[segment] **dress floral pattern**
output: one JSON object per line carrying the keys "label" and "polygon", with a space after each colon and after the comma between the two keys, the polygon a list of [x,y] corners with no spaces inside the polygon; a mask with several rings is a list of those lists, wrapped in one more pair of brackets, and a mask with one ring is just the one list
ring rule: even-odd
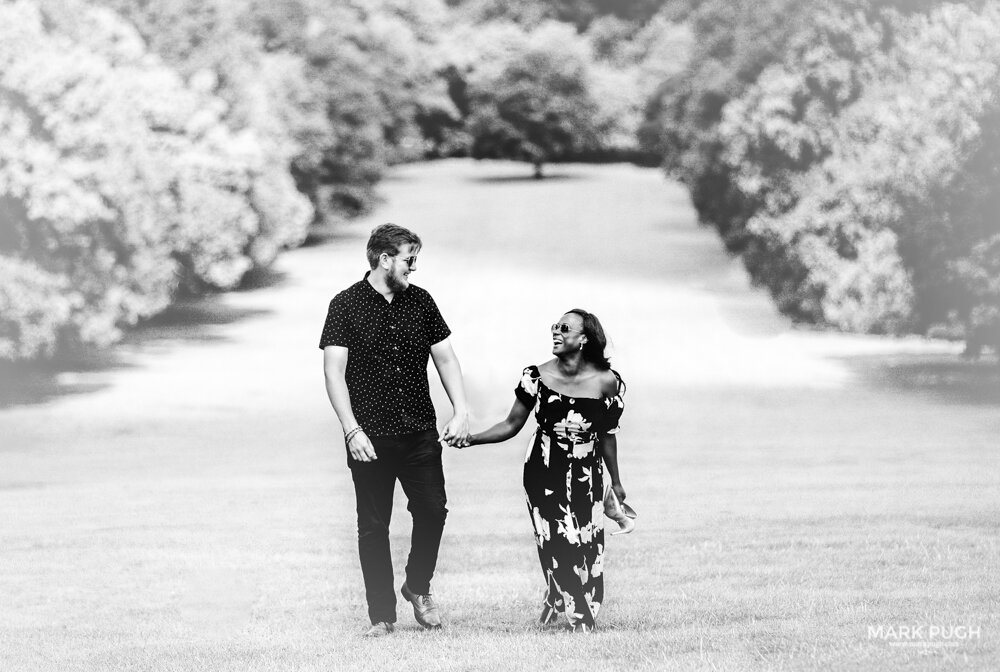
{"label": "dress floral pattern", "polygon": [[538,426],[530,441],[525,458],[523,482],[542,569],[547,585],[545,602],[553,611],[565,613],[571,626],[592,628],[603,601],[603,555],[604,551],[602,458],[596,442],[600,435],[616,433],[623,408],[624,384],[618,374],[618,391],[614,397],[596,398],[571,397],[551,390],[542,381],[537,366],[524,368],[521,380],[515,391],[517,398],[533,411]]}

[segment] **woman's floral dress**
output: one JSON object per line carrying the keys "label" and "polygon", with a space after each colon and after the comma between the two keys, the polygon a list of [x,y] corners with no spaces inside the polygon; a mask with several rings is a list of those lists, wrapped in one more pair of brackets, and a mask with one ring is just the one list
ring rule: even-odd
{"label": "woman's floral dress", "polygon": [[547,582],[546,604],[556,612],[564,612],[573,627],[582,626],[592,628],[603,599],[603,564],[604,542],[603,481],[602,458],[596,442],[600,435],[616,433],[623,408],[624,383],[615,371],[619,382],[616,396],[597,399],[565,396],[550,389],[542,381],[537,366],[524,368],[521,381],[515,390],[516,397],[534,412],[538,427],[532,437],[525,458],[523,481],[543,573]]}

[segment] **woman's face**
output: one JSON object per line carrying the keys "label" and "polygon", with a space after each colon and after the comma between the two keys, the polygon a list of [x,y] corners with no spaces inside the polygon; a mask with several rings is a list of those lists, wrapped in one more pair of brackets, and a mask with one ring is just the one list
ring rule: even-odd
{"label": "woman's face", "polygon": [[551,328],[551,334],[553,342],[552,353],[558,356],[578,351],[586,338],[583,334],[583,319],[577,313],[565,313]]}

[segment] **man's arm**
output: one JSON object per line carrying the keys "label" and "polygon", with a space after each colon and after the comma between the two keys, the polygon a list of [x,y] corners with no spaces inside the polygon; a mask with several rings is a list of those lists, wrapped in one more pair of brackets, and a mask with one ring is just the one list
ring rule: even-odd
{"label": "man's arm", "polygon": [[466,396],[460,363],[452,348],[449,337],[431,346],[431,355],[440,378],[453,407],[453,417],[445,427],[442,438],[449,443],[456,440],[461,441],[466,441],[469,435],[468,422],[468,412]]}
{"label": "man's arm", "polygon": [[[359,426],[351,408],[350,397],[346,382],[346,370],[348,358],[348,348],[340,346],[325,346],[324,351],[324,370],[326,391],[346,435]],[[364,462],[373,461],[377,458],[374,448],[363,430],[354,433],[347,445],[348,450],[354,459]]]}

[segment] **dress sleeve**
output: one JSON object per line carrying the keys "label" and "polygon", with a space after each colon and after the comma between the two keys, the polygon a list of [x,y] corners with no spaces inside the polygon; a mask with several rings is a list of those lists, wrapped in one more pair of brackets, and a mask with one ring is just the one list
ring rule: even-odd
{"label": "dress sleeve", "polygon": [[624,410],[624,397],[626,386],[618,372],[612,369],[618,383],[618,387],[616,395],[606,399],[608,406],[605,425],[608,429],[604,431],[608,434],[616,434],[619,430],[620,419]]}
{"label": "dress sleeve", "polygon": [[523,369],[521,378],[514,391],[517,399],[530,409],[534,407],[536,397],[538,393],[538,382],[540,374],[536,366],[532,365]]}

